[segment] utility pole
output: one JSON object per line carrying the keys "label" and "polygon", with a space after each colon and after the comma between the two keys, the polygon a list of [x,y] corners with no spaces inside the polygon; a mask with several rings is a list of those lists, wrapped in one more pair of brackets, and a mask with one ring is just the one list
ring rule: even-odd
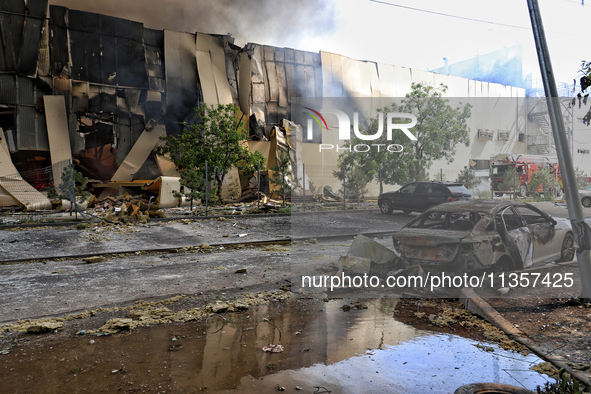
{"label": "utility pole", "polygon": [[570,152],[556,86],[538,3],[538,0],[527,0],[534,38],[543,82],[554,139],[562,177],[565,187],[565,197],[575,239],[575,244],[582,288],[581,300],[591,301],[591,258],[590,254],[591,238],[591,228],[585,223],[583,211],[578,190],[572,159]]}

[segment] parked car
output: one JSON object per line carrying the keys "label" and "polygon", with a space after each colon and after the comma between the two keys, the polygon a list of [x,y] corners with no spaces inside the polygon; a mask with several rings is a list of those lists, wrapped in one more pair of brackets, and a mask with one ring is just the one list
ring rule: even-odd
{"label": "parked car", "polygon": [[424,268],[455,272],[465,272],[485,270],[500,270],[505,271],[525,268],[542,263],[554,261],[571,261],[574,256],[574,240],[570,222],[565,219],[556,219],[531,204],[509,201],[491,201],[471,200],[447,203],[431,208],[408,223],[392,236],[395,249],[406,263],[411,265],[420,264]]}
{"label": "parked car", "polygon": [[416,211],[422,212],[432,207],[442,203],[463,200],[467,200],[471,198],[471,193],[460,183],[429,181],[417,181],[402,186],[398,191],[382,193],[378,198],[378,205],[382,213],[388,214],[395,210],[401,210],[405,213]]}
{"label": "parked car", "polygon": [[587,208],[591,207],[591,187],[585,190],[579,190],[579,195],[581,199],[581,202],[582,206]]}

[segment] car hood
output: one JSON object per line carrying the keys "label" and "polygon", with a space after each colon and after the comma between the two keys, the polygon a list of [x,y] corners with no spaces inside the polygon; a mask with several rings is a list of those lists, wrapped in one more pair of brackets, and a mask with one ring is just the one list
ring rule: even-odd
{"label": "car hood", "polygon": [[419,229],[411,229],[407,228],[394,233],[392,237],[396,248],[406,258],[419,260],[427,262],[436,262],[440,263],[451,262],[457,254],[461,241],[470,235],[470,231],[453,231],[441,230]]}

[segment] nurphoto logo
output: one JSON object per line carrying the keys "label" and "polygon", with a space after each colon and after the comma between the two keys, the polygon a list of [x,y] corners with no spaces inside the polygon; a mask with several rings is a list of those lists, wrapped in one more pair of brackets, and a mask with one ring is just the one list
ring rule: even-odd
{"label": "nurphoto logo", "polygon": [[[335,115],[338,121],[339,139],[345,141],[351,140],[351,124],[349,116],[343,111],[333,109],[317,111],[309,107],[304,107],[310,117],[307,121],[307,126],[306,141],[313,141],[313,122],[315,121],[321,129],[329,130],[327,123],[323,115],[330,114]],[[417,119],[415,115],[408,113],[390,112],[386,114],[386,139],[391,142],[394,130],[401,130],[412,142],[418,139],[408,130],[416,125]],[[336,149],[337,153],[340,150],[346,150],[350,152],[368,152],[373,149],[379,151],[385,148],[389,152],[395,153],[403,151],[403,146],[399,144],[358,144],[346,146],[342,146],[330,144],[319,144],[319,151]],[[375,134],[369,135],[362,133],[359,128],[359,116],[358,112],[353,112],[353,132],[358,139],[366,141],[374,141],[378,139],[383,135],[384,129],[384,113],[380,112],[378,115],[378,129]],[[394,119],[400,119],[402,118],[412,119],[410,123],[394,123]]]}

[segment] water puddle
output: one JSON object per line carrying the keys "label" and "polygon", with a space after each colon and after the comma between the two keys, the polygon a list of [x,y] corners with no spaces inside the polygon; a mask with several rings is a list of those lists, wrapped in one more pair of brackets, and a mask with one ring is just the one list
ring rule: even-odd
{"label": "water puddle", "polygon": [[[545,377],[528,369],[542,360],[535,356],[525,356],[500,349],[495,344],[485,343],[489,351],[476,346],[479,342],[453,335],[444,335],[416,329],[392,318],[397,299],[378,299],[362,301],[368,308],[344,312],[341,308],[348,300],[333,300],[327,303],[315,300],[290,299],[281,303],[275,302],[246,312],[212,316],[207,321],[178,325],[162,325],[117,335],[100,337],[88,336],[65,339],[49,336],[14,347],[9,354],[0,356],[0,379],[5,393],[115,392],[145,392],[188,393],[221,392],[236,393],[273,392],[283,387],[289,392],[313,393],[317,392],[348,393],[453,393],[456,388],[469,383],[492,382],[519,385],[533,390],[546,381]],[[269,345],[282,345],[282,352],[264,352],[262,348]]]}

